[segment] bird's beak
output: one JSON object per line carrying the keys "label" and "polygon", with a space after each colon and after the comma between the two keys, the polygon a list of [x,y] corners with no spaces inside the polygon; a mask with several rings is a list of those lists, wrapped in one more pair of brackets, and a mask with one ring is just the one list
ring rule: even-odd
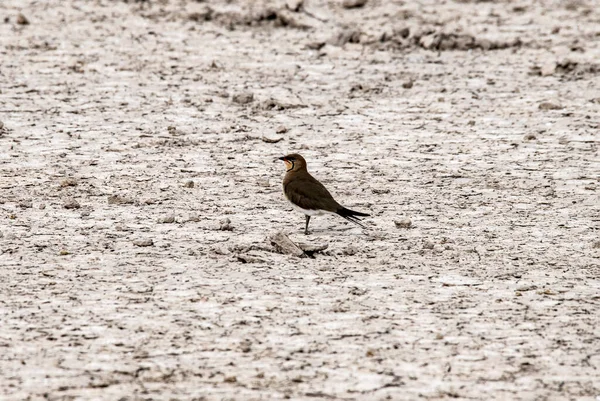
{"label": "bird's beak", "polygon": [[280,160],[285,161],[285,157],[282,157],[278,158],[278,160]]}

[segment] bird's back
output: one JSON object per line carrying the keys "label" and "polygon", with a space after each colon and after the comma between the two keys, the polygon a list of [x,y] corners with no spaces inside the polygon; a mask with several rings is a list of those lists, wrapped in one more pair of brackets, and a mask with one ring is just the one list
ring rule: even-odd
{"label": "bird's back", "polygon": [[326,188],[317,180],[308,173],[307,170],[295,172],[288,172],[284,178],[283,185],[285,195],[290,202],[304,209],[313,210],[323,210],[335,213],[342,207],[335,200]]}

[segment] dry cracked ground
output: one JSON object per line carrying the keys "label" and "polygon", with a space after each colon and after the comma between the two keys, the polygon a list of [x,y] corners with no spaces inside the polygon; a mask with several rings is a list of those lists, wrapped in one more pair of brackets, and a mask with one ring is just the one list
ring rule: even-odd
{"label": "dry cracked ground", "polygon": [[[600,157],[600,8],[594,0],[551,1],[399,0],[212,1],[6,0],[0,1],[0,398],[4,400],[442,400],[597,400],[600,395]],[[282,164],[273,159],[289,152],[300,152],[308,159],[309,169],[347,207],[371,213],[364,230],[337,217],[314,218],[311,236],[302,235],[304,219],[287,204],[281,193]],[[301,256],[286,254],[270,240],[279,231],[308,250]]]}

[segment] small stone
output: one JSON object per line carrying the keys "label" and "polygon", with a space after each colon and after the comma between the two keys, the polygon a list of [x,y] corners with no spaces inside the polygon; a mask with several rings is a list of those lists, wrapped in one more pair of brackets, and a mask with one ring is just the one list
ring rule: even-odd
{"label": "small stone", "polygon": [[409,89],[413,87],[414,81],[410,80],[411,81],[408,81],[402,84],[402,87],[406,89]]}
{"label": "small stone", "polygon": [[30,200],[23,200],[19,202],[18,206],[24,209],[28,208],[32,208],[33,206],[33,202]]}
{"label": "small stone", "polygon": [[596,241],[593,245],[593,248],[596,249],[600,249],[600,241]]}
{"label": "small stone", "polygon": [[190,180],[188,181],[184,184],[184,187],[189,188],[194,188],[195,184],[194,181]]}
{"label": "small stone", "polygon": [[278,134],[282,134],[287,132],[288,130],[288,128],[283,125],[281,125],[276,128],[276,133]]}
{"label": "small stone", "polygon": [[356,254],[358,251],[358,250],[355,246],[351,245],[348,245],[347,247],[342,250],[342,254],[347,256],[351,256]]}
{"label": "small stone", "polygon": [[108,204],[130,204],[134,203],[134,201],[130,199],[126,198],[116,195],[110,195],[112,196],[108,196]]}
{"label": "small stone", "polygon": [[69,251],[62,249],[64,250],[62,250],[58,253],[62,256],[69,255],[70,253]]}
{"label": "small stone", "polygon": [[524,135],[523,140],[526,141],[536,140],[537,139],[535,135],[533,133],[529,133]]}
{"label": "small stone", "polygon": [[553,75],[556,69],[556,63],[552,61],[546,63],[541,67],[540,71],[540,75],[543,76],[549,76]]}
{"label": "small stone", "polygon": [[175,217],[171,215],[169,216],[163,217],[158,219],[158,223],[166,224],[170,224],[175,222]]}
{"label": "small stone", "polygon": [[396,221],[394,221],[395,226],[398,228],[405,228],[407,229],[411,227],[412,225],[412,221],[408,218],[403,218],[403,219]]}
{"label": "small stone", "polygon": [[363,7],[367,2],[367,0],[344,0],[342,4],[343,7],[347,9],[358,8]]}
{"label": "small stone", "polygon": [[45,204],[41,204],[38,206],[39,210],[43,210],[47,207],[46,206]]}
{"label": "small stone", "polygon": [[80,214],[81,217],[89,217],[91,213],[91,210],[89,209],[84,209],[86,210],[82,210]]}
{"label": "small stone", "polygon": [[4,124],[1,120],[0,123],[0,130],[4,128]]}
{"label": "small stone", "polygon": [[146,239],[144,240],[134,240],[133,243],[135,246],[142,247],[146,247],[153,246],[154,244],[152,239]]}
{"label": "small stone", "polygon": [[240,93],[234,94],[232,98],[233,102],[244,105],[253,102],[254,98],[254,95],[250,92],[244,92]]}
{"label": "small stone", "polygon": [[561,105],[555,103],[549,102],[543,102],[538,105],[540,110],[559,110],[563,108]]}
{"label": "small stone", "polygon": [[231,222],[229,218],[224,218],[226,219],[221,220],[219,229],[222,231],[231,231],[234,229],[232,225],[231,227]]}
{"label": "small stone", "polygon": [[292,255],[298,257],[302,257],[305,255],[303,250],[290,239],[286,234],[282,232],[278,232],[270,236],[269,241],[279,253]]}
{"label": "small stone", "polygon": [[64,201],[63,206],[66,209],[78,209],[81,207],[79,203],[76,200],[72,199],[68,199]]}
{"label": "small stone", "polygon": [[17,24],[22,25],[29,25],[29,21],[23,14],[19,14],[17,17],[16,22]]}
{"label": "small stone", "polygon": [[76,179],[74,178],[65,178],[67,179],[62,180],[60,184],[61,187],[68,187],[77,186],[78,184]]}
{"label": "small stone", "polygon": [[423,244],[423,249],[430,249],[428,250],[434,249],[435,245],[433,242],[429,241],[424,241]]}
{"label": "small stone", "polygon": [[303,4],[303,0],[287,0],[286,2],[286,6],[290,11],[297,12],[302,8]]}
{"label": "small stone", "polygon": [[230,377],[225,377],[224,380],[225,383],[236,383],[237,381],[237,380],[236,376],[228,376]]}

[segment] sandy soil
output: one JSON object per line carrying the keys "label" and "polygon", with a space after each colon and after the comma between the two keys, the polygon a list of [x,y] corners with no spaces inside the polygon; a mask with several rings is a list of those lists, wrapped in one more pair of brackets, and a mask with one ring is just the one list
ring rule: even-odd
{"label": "sandy soil", "polygon": [[[600,9],[594,1],[368,1],[363,7],[347,8],[339,1],[312,0],[264,3],[257,1],[61,1],[1,0],[0,5],[0,259],[0,398],[4,400],[259,400],[288,399],[398,400],[431,399],[596,400],[600,397],[600,157]],[[292,210],[281,195],[282,164],[272,160],[293,150],[304,154],[311,170],[345,206],[372,213],[367,231],[335,217],[313,218],[311,236],[303,236],[304,217]],[[280,254],[268,238],[281,230],[294,241],[328,248],[306,258]]]}

